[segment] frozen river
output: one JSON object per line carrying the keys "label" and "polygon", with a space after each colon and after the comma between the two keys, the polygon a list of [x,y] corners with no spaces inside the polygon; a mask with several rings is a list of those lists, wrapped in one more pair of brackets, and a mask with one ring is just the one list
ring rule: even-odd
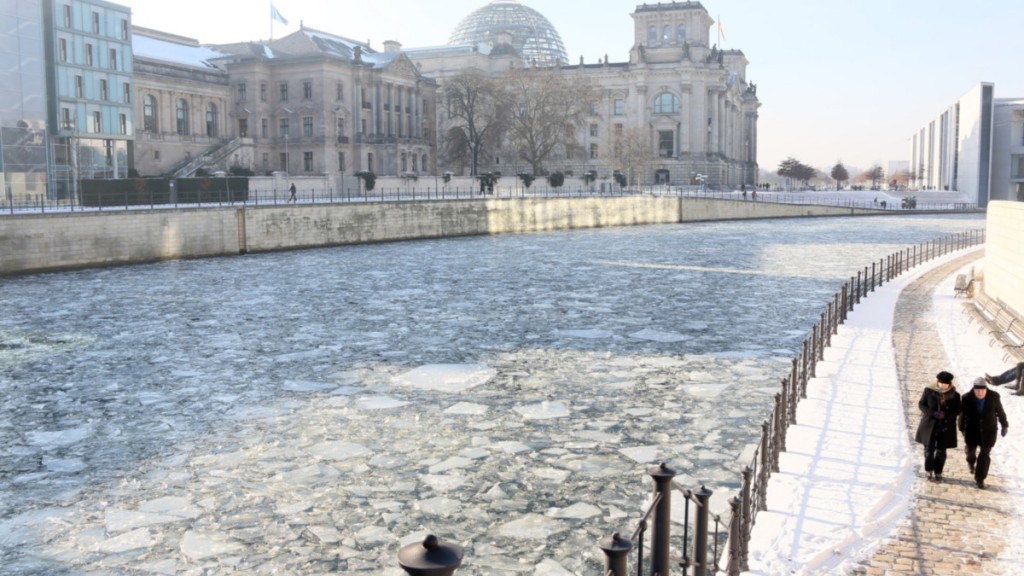
{"label": "frozen river", "polygon": [[467,559],[458,576],[596,574],[603,560],[595,542],[612,531],[631,532],[650,487],[643,470],[664,460],[679,471],[683,485],[706,485],[724,499],[735,490],[780,380],[829,298],[857,270],[905,246],[985,225],[981,216],[918,216],[737,222],[624,228],[368,245],[0,279],[0,563],[4,574],[403,574],[394,559],[398,548],[431,532],[466,547]]}

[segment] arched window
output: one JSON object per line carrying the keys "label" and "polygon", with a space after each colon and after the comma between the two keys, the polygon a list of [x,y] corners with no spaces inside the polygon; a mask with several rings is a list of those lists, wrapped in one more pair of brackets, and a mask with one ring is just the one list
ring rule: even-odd
{"label": "arched window", "polygon": [[189,135],[189,111],[187,102],[183,99],[178,99],[176,107],[176,130],[179,135]]}
{"label": "arched window", "polygon": [[427,171],[428,165],[428,155],[424,154],[421,159],[421,169],[425,172]]}
{"label": "arched window", "polygon": [[657,30],[656,26],[650,26],[648,29],[648,44],[652,45],[657,42]]}
{"label": "arched window", "polygon": [[657,96],[654,102],[654,114],[673,114],[679,112],[679,98],[674,94],[665,91]]}
{"label": "arched window", "polygon": [[677,32],[678,41],[681,43],[686,39],[686,24],[679,24]]}
{"label": "arched window", "polygon": [[156,98],[152,95],[146,95],[143,100],[143,116],[144,120],[143,127],[145,131],[154,133],[158,131],[158,126],[156,112],[157,106]]}
{"label": "arched window", "polygon": [[208,103],[206,109],[206,136],[211,137],[217,137],[217,106],[213,103]]}
{"label": "arched window", "polygon": [[663,29],[663,35],[662,40],[665,44],[671,42],[672,36],[671,38],[672,30],[671,26],[665,25]]}

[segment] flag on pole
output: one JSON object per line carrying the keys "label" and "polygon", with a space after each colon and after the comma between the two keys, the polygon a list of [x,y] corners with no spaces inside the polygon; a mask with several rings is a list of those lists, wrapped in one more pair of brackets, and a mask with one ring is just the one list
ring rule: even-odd
{"label": "flag on pole", "polygon": [[718,35],[720,39],[725,39],[725,35],[722,23],[720,19],[719,18],[717,25],[718,31]]}
{"label": "flag on pole", "polygon": [[284,18],[282,14],[278,10],[274,4],[271,4],[271,16],[272,20],[275,20],[286,26],[288,25],[288,20]]}

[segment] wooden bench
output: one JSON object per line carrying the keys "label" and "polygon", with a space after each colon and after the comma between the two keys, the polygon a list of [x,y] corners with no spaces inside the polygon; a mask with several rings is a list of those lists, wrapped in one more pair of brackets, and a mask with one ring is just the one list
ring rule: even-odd
{"label": "wooden bench", "polygon": [[1013,363],[1024,361],[1024,320],[1001,302],[988,297],[983,290],[976,290],[973,301],[964,303],[964,309],[970,316],[971,322],[977,322],[979,326],[979,333],[987,333],[993,346],[997,345],[1004,351],[1003,360]]}
{"label": "wooden bench", "polygon": [[955,281],[954,290],[954,296],[968,296],[974,281],[973,278],[969,281],[966,274],[958,274]]}

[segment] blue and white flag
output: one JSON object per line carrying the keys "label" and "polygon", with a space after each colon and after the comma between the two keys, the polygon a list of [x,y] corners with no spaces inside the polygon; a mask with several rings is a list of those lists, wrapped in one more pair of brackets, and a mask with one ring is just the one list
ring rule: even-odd
{"label": "blue and white flag", "polygon": [[283,16],[273,4],[271,4],[271,14],[272,20],[275,20],[286,26],[288,25],[288,20],[283,17]]}

